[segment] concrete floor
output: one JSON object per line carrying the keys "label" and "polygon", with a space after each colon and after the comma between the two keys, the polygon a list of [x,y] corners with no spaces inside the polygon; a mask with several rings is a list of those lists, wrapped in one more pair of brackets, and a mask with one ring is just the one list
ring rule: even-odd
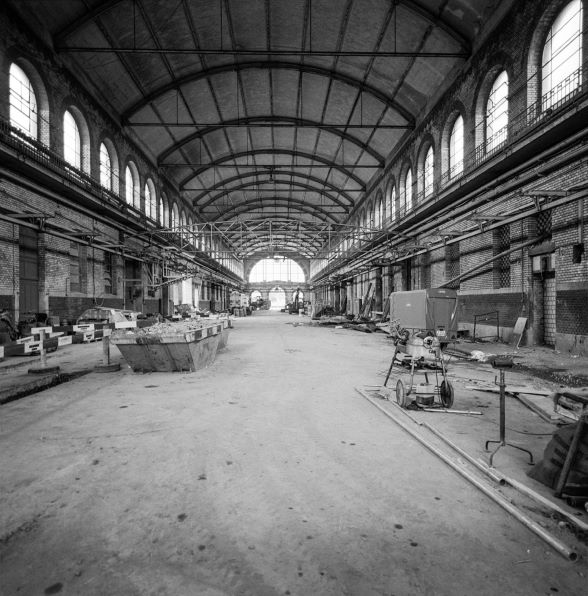
{"label": "concrete floor", "polygon": [[[527,513],[535,513],[543,526],[574,547],[581,558],[572,564],[424,448],[354,389],[381,383],[393,349],[385,335],[293,324],[299,317],[264,311],[235,321],[228,346],[208,369],[193,373],[136,374],[126,367],[118,373],[92,374],[0,407],[0,452],[2,475],[0,522],[0,594],[226,596],[329,595],[577,595],[587,592],[586,544],[535,506],[521,502]],[[480,409],[482,417],[415,412],[475,456],[483,455],[484,440],[498,437],[496,396],[465,390],[472,377],[494,374],[485,369],[478,374],[470,363],[457,364],[450,369],[456,389],[455,409]],[[508,426],[539,458],[553,428],[514,399],[508,403]],[[496,466],[524,479],[525,454],[504,447],[496,455]],[[381,399],[383,407],[394,413],[393,405]]]}

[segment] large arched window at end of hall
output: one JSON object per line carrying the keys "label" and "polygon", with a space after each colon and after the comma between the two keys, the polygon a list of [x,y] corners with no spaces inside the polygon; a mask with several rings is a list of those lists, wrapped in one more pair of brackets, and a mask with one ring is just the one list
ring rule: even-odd
{"label": "large arched window at end of hall", "polygon": [[508,100],[509,83],[507,71],[502,71],[495,80],[489,94],[486,106],[485,118],[486,152],[492,152],[502,145],[507,139],[509,107]]}
{"label": "large arched window at end of hall", "polygon": [[72,113],[68,110],[66,110],[63,119],[63,150],[64,158],[69,164],[78,169],[81,169],[82,149],[81,137],[78,124]]}
{"label": "large arched window at end of hall", "polygon": [[424,159],[422,171],[422,180],[423,196],[426,197],[433,193],[434,187],[434,151],[432,146],[429,146]]}
{"label": "large arched window at end of hall", "polygon": [[157,213],[156,204],[156,193],[154,185],[151,179],[147,179],[144,189],[144,207],[145,215],[152,220],[156,220]]}
{"label": "large arched window at end of hall", "polygon": [[279,258],[277,259],[264,259],[258,262],[251,270],[249,277],[249,283],[281,281],[304,283],[305,279],[304,273],[300,265],[291,259],[285,259]]}
{"label": "large arched window at end of hall", "polygon": [[572,0],[564,8],[555,19],[549,31],[543,48],[541,66],[541,106],[543,110],[556,107],[581,87],[582,78],[582,0]]}
{"label": "large arched window at end of hall", "polygon": [[13,63],[10,67],[9,76],[9,114],[11,126],[19,130],[36,141],[38,138],[38,111],[36,95],[30,80],[23,70],[17,64]]}
{"label": "large arched window at end of hall", "polygon": [[451,130],[449,141],[449,179],[455,178],[463,173],[464,149],[464,123],[463,118],[460,114],[455,121]]}

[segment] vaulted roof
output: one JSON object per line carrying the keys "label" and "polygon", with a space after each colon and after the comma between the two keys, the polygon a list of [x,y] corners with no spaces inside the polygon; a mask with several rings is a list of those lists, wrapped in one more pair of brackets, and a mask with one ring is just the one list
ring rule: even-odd
{"label": "vaulted roof", "polygon": [[[225,222],[272,219],[305,225],[344,224],[363,198],[367,185],[382,172],[386,158],[411,131],[431,102],[446,89],[493,22],[492,15],[511,2],[488,0],[54,0],[11,0],[11,4],[41,33],[94,96],[112,114],[194,208],[196,221]],[[290,226],[275,227],[273,243],[306,255],[316,254],[318,243],[310,244]],[[266,238],[262,235],[239,247],[244,256],[258,251]]]}

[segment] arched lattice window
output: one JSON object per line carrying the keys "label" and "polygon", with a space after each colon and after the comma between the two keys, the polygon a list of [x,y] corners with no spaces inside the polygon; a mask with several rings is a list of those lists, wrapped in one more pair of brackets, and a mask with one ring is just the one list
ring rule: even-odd
{"label": "arched lattice window", "polygon": [[112,192],[112,178],[113,174],[112,167],[112,162],[110,154],[105,144],[101,142],[99,154],[100,164],[100,182],[103,187]]}
{"label": "arched lattice window", "polygon": [[171,213],[171,226],[173,229],[178,228],[179,224],[179,210],[177,204],[174,203]]}
{"label": "arched lattice window", "polygon": [[432,146],[430,146],[427,151],[424,159],[422,172],[423,178],[422,182],[423,194],[425,197],[429,195],[433,192],[434,188],[434,151]]}
{"label": "arched lattice window", "polygon": [[158,202],[157,221],[161,226],[165,225],[164,220],[164,202],[162,197],[160,195]]}
{"label": "arched lattice window", "polygon": [[413,203],[413,191],[412,174],[412,170],[409,168],[406,173],[404,181],[404,192],[403,201],[406,214],[412,209]]}
{"label": "arched lattice window", "polygon": [[263,259],[252,267],[249,277],[249,283],[276,281],[287,281],[304,283],[305,279],[304,272],[298,263],[290,259]]}
{"label": "arched lattice window", "polygon": [[490,152],[501,146],[507,140],[508,120],[509,109],[508,98],[509,83],[507,71],[502,71],[497,77],[491,89],[486,106],[486,151]]}
{"label": "arched lattice window", "polygon": [[581,73],[582,53],[582,0],[573,0],[559,13],[548,33],[545,44],[543,48],[541,70],[542,98],[542,110],[555,107],[558,103],[567,99],[569,95],[580,87],[582,77]]}
{"label": "arched lattice window", "polygon": [[389,215],[390,221],[395,221],[397,212],[396,207],[397,200],[396,191],[396,186],[394,182],[392,182],[389,194]]}
{"label": "arched lattice window", "polygon": [[69,164],[78,169],[81,169],[81,138],[79,128],[75,118],[70,111],[66,110],[63,119],[63,150],[64,158]]}
{"label": "arched lattice window", "polygon": [[24,71],[17,65],[13,63],[10,68],[9,75],[9,113],[11,125],[35,140],[38,140],[38,116],[37,99],[31,83]]}
{"label": "arched lattice window", "polygon": [[376,200],[375,207],[374,223],[376,228],[381,228],[382,226],[383,204],[381,195],[380,194]]}
{"label": "arched lattice window", "polygon": [[126,202],[137,209],[140,209],[140,195],[137,167],[130,161],[125,170],[125,194]]}
{"label": "arched lattice window", "polygon": [[463,174],[464,147],[464,123],[463,118],[460,114],[457,118],[451,130],[449,141],[449,177],[450,179]]}
{"label": "arched lattice window", "polygon": [[148,179],[145,185],[144,190],[145,213],[148,218],[155,220],[157,215],[156,210],[156,195],[155,188],[151,179]]}

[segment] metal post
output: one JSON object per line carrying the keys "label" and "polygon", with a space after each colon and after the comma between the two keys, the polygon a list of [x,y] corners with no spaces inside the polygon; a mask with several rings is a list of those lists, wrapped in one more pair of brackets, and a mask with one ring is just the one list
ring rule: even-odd
{"label": "metal post", "polygon": [[490,454],[489,461],[489,467],[493,467],[493,460],[494,456],[502,446],[509,446],[527,453],[530,458],[530,465],[534,464],[532,452],[522,447],[506,442],[505,437],[505,390],[506,386],[505,379],[505,373],[503,369],[500,369],[500,380],[499,384],[500,392],[500,399],[499,403],[500,411],[499,419],[500,429],[500,437],[499,441],[491,440],[486,441],[485,448],[487,452],[489,443],[496,443],[498,444],[495,450]]}
{"label": "metal post", "polygon": [[41,368],[46,368],[47,365],[46,360],[46,353],[44,347],[45,336],[45,332],[44,330],[40,330],[40,350],[41,364]]}

